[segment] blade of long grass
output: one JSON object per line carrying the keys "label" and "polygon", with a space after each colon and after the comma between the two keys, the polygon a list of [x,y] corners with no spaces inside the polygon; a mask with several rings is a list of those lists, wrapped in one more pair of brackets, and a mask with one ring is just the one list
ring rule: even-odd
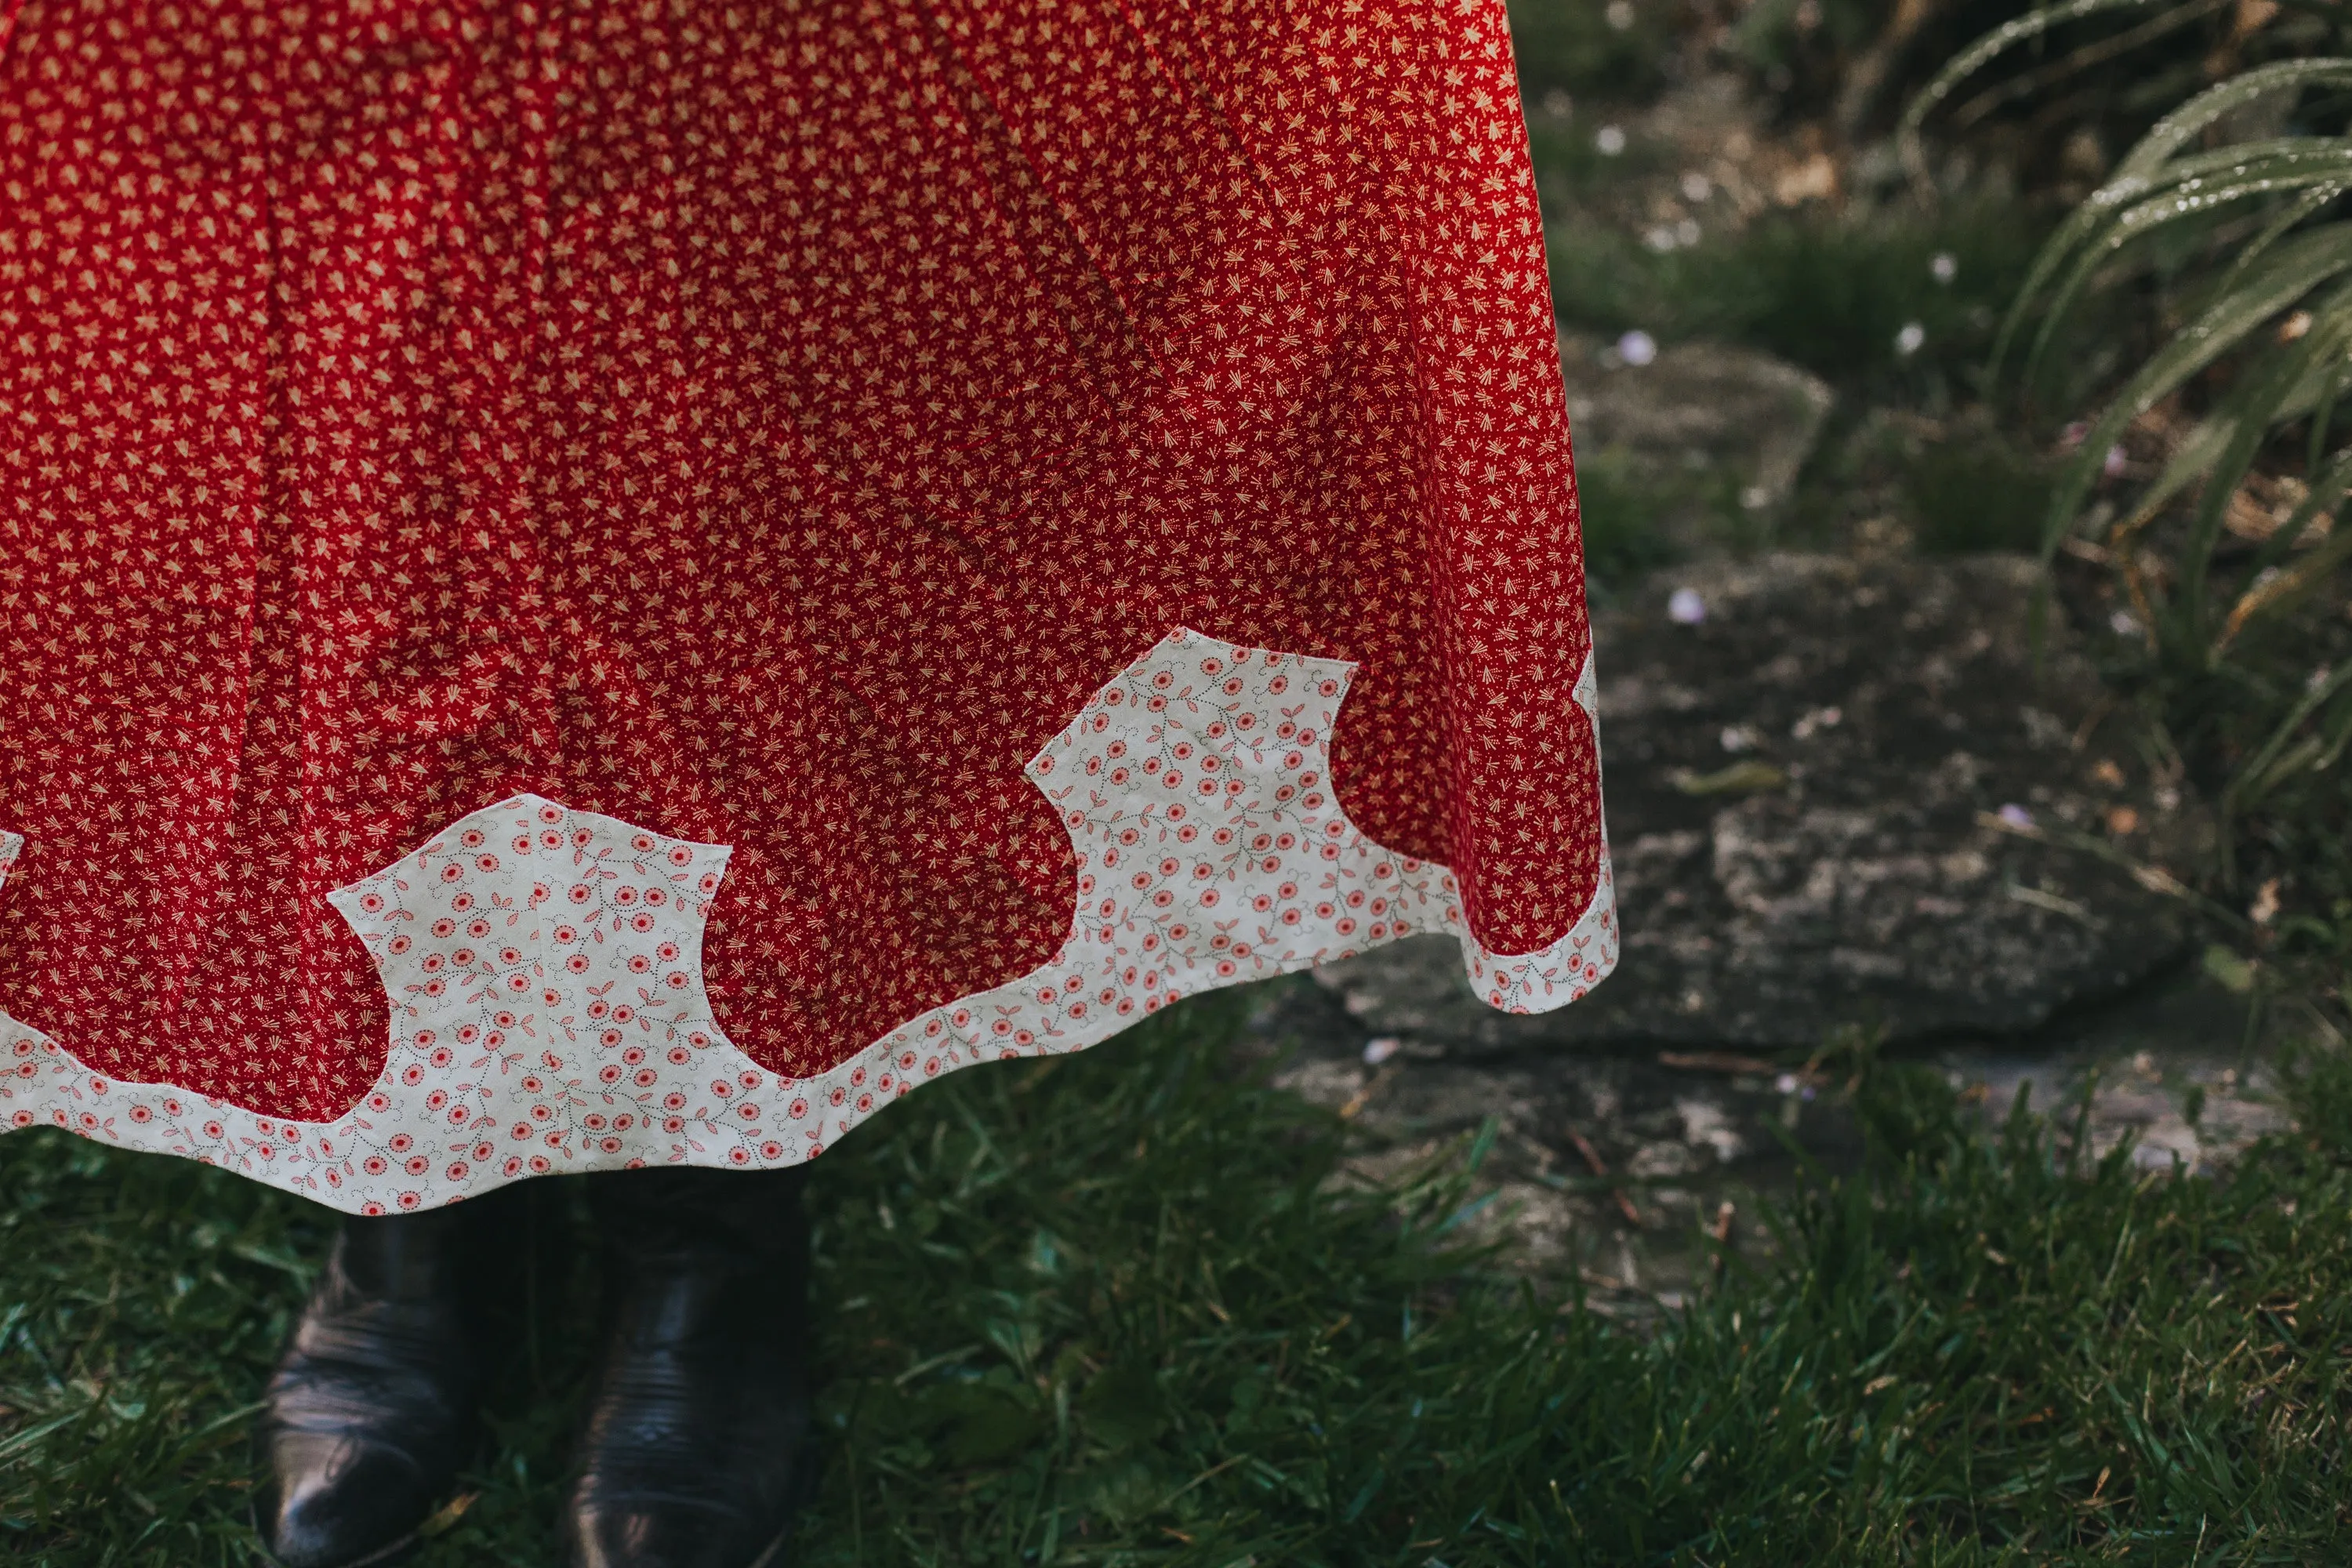
{"label": "blade of long grass", "polygon": [[2166,504],[2190,486],[2217,462],[2234,437],[2238,420],[2216,415],[2200,421],[2168,460],[2166,468],[2142,494],[2133,511],[2115,524],[2109,534],[2110,547],[2121,544],[2159,516]]}
{"label": "blade of long grass", "polygon": [[[2110,216],[2137,200],[2149,188],[2168,162],[2223,115],[2272,93],[2316,88],[2352,86],[2352,59],[2327,58],[2280,63],[2250,70],[2201,94],[2159,121],[2119,163],[2108,180],[2067,217],[2035,260],[1997,337],[1991,362],[1996,374],[2006,359],[2016,334],[2050,282],[2089,236]],[[1985,45],[1957,58],[1915,101],[1904,122],[1911,136],[1951,86],[1931,101],[1937,85],[1965,64],[1970,73],[2000,51],[1993,47],[1972,64],[1968,63]],[[2037,36],[2028,31],[2009,42]]]}
{"label": "blade of long grass", "polygon": [[2347,379],[2345,366],[2329,366],[2320,395],[2313,408],[2309,432],[2306,468],[2315,471],[2320,468],[2336,406]]}
{"label": "blade of long grass", "polygon": [[[2256,617],[2279,614],[2311,597],[2352,555],[2352,527],[2338,521],[2325,542],[2290,568],[2278,564],[2319,516],[2352,495],[2352,447],[2341,452],[2308,481],[2305,496],[2263,546],[2254,561],[2254,582],[2232,608],[2216,648],[2217,654]],[[2347,327],[2329,358],[2340,357],[2345,340],[2352,338],[2352,327]]]}
{"label": "blade of long grass", "polygon": [[2213,651],[2217,658],[2247,625],[2258,616],[2280,614],[2308,598],[2352,555],[2352,528],[2337,528],[2325,542],[2290,568],[2277,569],[2278,575],[2255,582],[2234,605]]}
{"label": "blade of long grass", "polygon": [[2233,775],[2222,793],[2218,805],[2225,831],[2236,815],[2272,784],[2266,778],[2304,723],[2347,686],[2352,686],[2352,662],[2347,662],[2307,690],[2265,742]]}
{"label": "blade of long grass", "polygon": [[2352,743],[2352,705],[2347,705],[2332,734],[2325,738],[2325,743],[2308,766],[2315,772],[2332,768],[2344,753],[2348,743]]}
{"label": "blade of long grass", "polygon": [[2121,187],[2136,181],[2152,179],[2164,163],[2224,116],[2274,92],[2331,87],[2352,88],[2352,59],[2328,58],[2272,64],[2248,69],[2201,93],[2159,121],[2119,163],[2107,184]]}
{"label": "blade of long grass", "polygon": [[2352,266],[2352,228],[2331,227],[2286,242],[2231,295],[2215,303],[2158,351],[2113,399],[2088,433],[2078,454],[2061,479],[2044,525],[2043,553],[2046,560],[2065,538],[2103,464],[2105,453],[2128,424],[2315,287]]}
{"label": "blade of long grass", "polygon": [[2037,374],[2059,329],[2091,279],[2131,246],[2178,225],[2220,221],[2239,203],[2293,191],[2306,194],[2241,250],[2231,274],[2215,292],[2222,295],[2290,230],[2346,190],[2352,169],[2352,146],[2304,137],[2209,153],[2166,171],[2165,179],[2141,186],[2142,200],[2114,213],[2081,209],[2094,218],[2088,228],[2105,231],[2080,239],[2074,264],[2050,299],[2022,373],[2030,380]]}
{"label": "blade of long grass", "polygon": [[[2206,595],[2212,554],[2222,531],[2227,509],[2275,422],[2279,406],[2320,360],[2336,358],[2352,334],[2352,317],[2342,312],[2341,304],[2352,296],[2339,290],[2329,325],[2258,358],[2227,410],[2235,422],[2232,437],[2213,465],[2183,550],[2183,603],[2190,637],[2204,641]],[[2207,651],[2207,663],[2221,651],[2219,642]],[[2224,644],[2235,633],[2233,629],[2220,639]]]}
{"label": "blade of long grass", "polygon": [[2188,0],[2161,15],[2122,32],[2083,46],[2058,59],[1982,91],[1953,111],[1948,124],[1958,132],[1976,125],[1996,109],[2042,92],[2057,82],[2212,15],[2237,0]]}
{"label": "blade of long grass", "polygon": [[[1997,381],[2025,320],[2032,314],[2046,286],[2116,208],[2130,197],[2105,186],[2068,214],[2034,259],[1995,338],[1990,359],[1989,375]],[[2043,310],[2044,323],[2031,356],[2037,363],[2059,313],[2057,305]]]}
{"label": "blade of long grass", "polygon": [[7,1459],[24,1450],[32,1450],[42,1438],[90,1415],[96,1408],[95,1404],[85,1404],[54,1416],[45,1421],[22,1429],[0,1442],[0,1459]]}
{"label": "blade of long grass", "polygon": [[[2317,214],[2352,187],[2352,182],[2320,184],[2306,191],[2281,211],[2259,232],[2241,247],[2216,289],[2217,293],[2227,292],[2261,257],[2287,234]],[[2352,156],[2352,147],[2347,147],[2347,156]]]}
{"label": "blade of long grass", "polygon": [[2294,548],[2306,530],[2324,513],[2328,513],[2352,491],[2352,447],[2347,447],[2322,465],[2307,482],[2306,493],[2271,537],[2265,540],[2252,564],[2255,574],[2282,563],[2288,552]]}
{"label": "blade of long grass", "polygon": [[2141,199],[2116,215],[2105,248],[2111,252],[2166,225],[2207,216],[2219,208],[2261,196],[2319,189],[2339,189],[2352,167],[2352,144],[2312,138],[2248,145],[2181,165],[2150,186]]}
{"label": "blade of long grass", "polygon": [[2332,363],[2324,361],[2312,366],[2304,377],[2281,400],[2274,412],[2273,426],[2283,427],[2315,414],[2328,398],[2334,386],[2352,372],[2352,363],[2341,361]]}
{"label": "blade of long grass", "polygon": [[1919,133],[1927,120],[1962,83],[2009,49],[2040,37],[2056,27],[2107,11],[2143,8],[2159,0],[2068,0],[2067,4],[2032,12],[1989,33],[1947,64],[1913,100],[1897,128],[1897,146],[1906,166],[1914,170],[1915,179],[1924,174],[1924,160],[1918,150]]}

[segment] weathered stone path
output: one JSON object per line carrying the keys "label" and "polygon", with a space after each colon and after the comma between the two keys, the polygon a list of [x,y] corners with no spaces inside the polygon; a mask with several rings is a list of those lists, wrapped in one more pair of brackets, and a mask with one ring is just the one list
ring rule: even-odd
{"label": "weathered stone path", "polygon": [[[1697,1226],[1744,1214],[1792,1168],[1776,1127],[1833,1164],[1853,1147],[1832,1084],[1802,1070],[1814,1052],[1844,1040],[1936,1060],[1994,1108],[2029,1079],[2043,1105],[2099,1069],[2093,1135],[2104,1145],[2131,1130],[2148,1161],[2211,1163],[2280,1121],[2243,1047],[2244,1004],[2203,974],[2189,906],[2165,889],[2164,868],[2189,865],[2209,826],[2158,754],[2152,758],[2063,631],[2050,630],[2037,657],[2032,617],[2037,569],[2018,558],[1879,559],[1772,555],[1664,574],[1596,616],[1606,796],[1626,938],[1622,969],[1582,1004],[1547,1016],[1500,1016],[1470,995],[1451,942],[1421,938],[1265,989],[1256,1034],[1282,1057],[1280,1082],[1348,1112],[1372,1134],[1374,1165],[1408,1162],[1496,1116],[1496,1176],[1538,1268],[1580,1267],[1600,1289],[1635,1302],[1684,1288]],[[2204,1121],[2192,1131],[2179,1106],[2191,1083],[2205,1090]],[[1622,1198],[1592,1181],[1597,1167],[1628,1180]]]}

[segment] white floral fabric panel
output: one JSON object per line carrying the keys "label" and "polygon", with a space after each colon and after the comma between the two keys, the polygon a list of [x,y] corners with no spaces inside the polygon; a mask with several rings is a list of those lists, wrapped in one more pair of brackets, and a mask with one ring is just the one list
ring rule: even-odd
{"label": "white floral fabric panel", "polygon": [[[400,861],[329,896],[372,953],[390,1001],[390,1052],[382,1076],[355,1107],[330,1123],[278,1120],[165,1085],[110,1081],[34,1027],[0,1014],[0,1131],[44,1121],[134,1148],[195,1157],[357,1213],[385,1213],[448,1202],[530,1174],[666,1163],[764,1167],[806,1161],[913,1085],[972,1063],[1081,1049],[1183,995],[1329,962],[1418,931],[1456,934],[1476,992],[1496,1008],[1538,1012],[1579,999],[1615,965],[1619,942],[1606,847],[1592,903],[1570,931],[1538,953],[1493,954],[1472,937],[1449,869],[1382,848],[1354,827],[1334,798],[1327,747],[1352,669],[1341,662],[1236,647],[1180,628],[1108,685],[1028,765],[1028,774],[1061,814],[1077,858],[1074,925],[1055,959],[1019,981],[932,1008],[823,1075],[791,1080],[760,1067],[724,1037],[703,989],[700,942],[730,853],[526,794],[472,813]],[[1593,713],[1590,660],[1572,695]],[[23,845],[0,834],[0,877]]]}

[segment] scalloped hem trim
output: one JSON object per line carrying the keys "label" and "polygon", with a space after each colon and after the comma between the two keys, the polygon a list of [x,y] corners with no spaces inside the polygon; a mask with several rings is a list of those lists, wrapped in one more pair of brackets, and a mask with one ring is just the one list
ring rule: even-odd
{"label": "scalloped hem trim", "polygon": [[[1619,943],[1605,833],[1594,897],[1569,931],[1537,953],[1496,955],[1472,937],[1450,869],[1383,849],[1348,821],[1330,787],[1327,742],[1354,669],[1347,662],[1240,647],[1180,627],[1105,687],[1025,769],[1064,819],[1078,864],[1073,928],[1055,958],[1019,980],[929,1009],[824,1073],[795,1080],[762,1068],[726,1038],[711,1014],[701,980],[702,928],[730,853],[526,794],[473,812],[393,865],[328,896],[370,951],[391,1003],[390,1052],[379,1079],[352,1110],[330,1123],[273,1118],[168,1085],[117,1081],[89,1068],[42,1032],[0,1013],[0,1131],[46,1123],[129,1147],[217,1164],[350,1213],[379,1214],[449,1203],[535,1174],[673,1164],[752,1168],[803,1163],[919,1082],[978,1062],[1066,1053],[1097,1043],[1182,996],[1328,963],[1413,933],[1455,934],[1475,990],[1497,1009],[1537,1013],[1575,1002],[1615,967]],[[1590,658],[1571,695],[1595,715]],[[0,833],[0,877],[22,849],[22,838]]]}

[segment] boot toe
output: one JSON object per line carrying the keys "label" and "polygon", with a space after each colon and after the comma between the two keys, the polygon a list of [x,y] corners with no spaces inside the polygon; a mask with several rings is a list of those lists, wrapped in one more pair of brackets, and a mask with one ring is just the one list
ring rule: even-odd
{"label": "boot toe", "polygon": [[269,1387],[253,1436],[258,1479],[252,1521],[268,1555],[283,1568],[376,1568],[404,1555],[440,1500],[452,1489],[476,1432],[476,1405],[491,1356],[479,1301],[495,1274],[490,1252],[512,1199],[398,1217],[347,1217]]}
{"label": "boot toe", "polygon": [[406,1455],[361,1443],[347,1436],[333,1437],[290,1435],[273,1445],[271,1477],[256,1500],[256,1521],[269,1556],[282,1568],[370,1568],[394,1561],[415,1542],[418,1523],[431,1512],[435,1500],[426,1477]]}
{"label": "boot toe", "polygon": [[768,1568],[778,1553],[789,1525],[772,1515],[764,1517],[707,1497],[642,1492],[583,1501],[572,1513],[571,1568]]}

